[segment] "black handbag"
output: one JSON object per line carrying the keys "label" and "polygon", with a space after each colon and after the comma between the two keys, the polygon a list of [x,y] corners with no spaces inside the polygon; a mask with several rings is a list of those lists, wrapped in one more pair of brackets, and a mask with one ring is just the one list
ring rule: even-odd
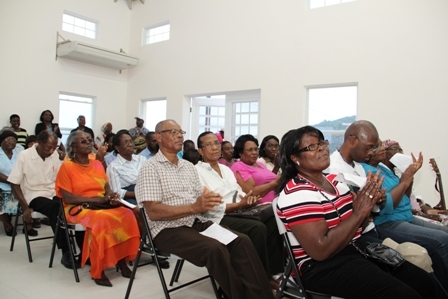
{"label": "black handbag", "polygon": [[[68,214],[71,216],[75,216],[79,214],[84,209],[99,210],[110,209],[120,207],[120,205],[113,205],[109,202],[104,202],[106,203],[83,203],[83,204],[70,207]],[[77,209],[74,211],[72,210]]]}
{"label": "black handbag", "polygon": [[273,217],[274,217],[274,213],[273,211],[272,204],[271,203],[264,203],[248,208],[244,209],[240,209],[229,213],[226,213],[226,215],[235,217],[239,217],[257,220],[264,222]]}
{"label": "black handbag", "polygon": [[383,263],[392,266],[396,268],[403,264],[405,261],[404,257],[397,251],[383,244],[379,243],[373,243],[367,242],[364,251],[359,247],[356,241],[352,241],[351,244],[363,255],[367,258],[369,258],[375,261]]}

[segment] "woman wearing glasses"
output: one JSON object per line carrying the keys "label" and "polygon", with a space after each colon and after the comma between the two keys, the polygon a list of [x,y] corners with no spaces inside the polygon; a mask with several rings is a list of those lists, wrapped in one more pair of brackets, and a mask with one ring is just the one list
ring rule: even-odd
{"label": "woman wearing glasses", "polygon": [[[367,174],[367,184],[354,196],[347,185],[335,180],[336,174],[323,174],[323,170],[330,165],[328,142],[324,140],[322,132],[310,125],[288,132],[282,137],[279,155],[282,172],[280,182],[276,190],[278,194],[277,212],[285,226],[302,282],[307,290],[345,298],[444,298],[437,294],[438,288],[434,279],[425,271],[406,261],[397,268],[364,257],[359,250],[358,240],[361,234],[363,224],[378,200],[384,196],[384,189],[378,189],[383,180],[377,175]],[[353,242],[358,243],[354,247]]]}
{"label": "woman wearing glasses", "polygon": [[263,222],[256,220],[239,217],[233,217],[224,214],[236,210],[251,207],[257,204],[260,198],[259,196],[253,196],[252,192],[244,193],[241,188],[237,183],[232,171],[227,167],[218,162],[221,155],[221,145],[216,135],[211,132],[205,132],[199,135],[197,142],[199,154],[202,156],[203,162],[199,162],[196,166],[201,184],[206,187],[211,191],[221,195],[223,199],[223,203],[215,208],[214,211],[208,211],[204,213],[204,216],[217,223],[239,232],[246,234],[251,240],[260,258],[273,289],[278,289],[278,283],[273,278],[273,274],[280,273],[284,271],[283,244],[282,238],[278,232],[275,218],[273,217]]}
{"label": "woman wearing glasses", "polygon": [[253,135],[248,134],[246,135],[241,135],[237,140],[234,147],[234,158],[241,159],[232,165],[231,169],[235,176],[237,182],[245,193],[252,191],[252,195],[261,197],[260,203],[268,202],[272,202],[275,196],[274,190],[278,183],[279,179],[276,174],[266,168],[264,164],[257,162],[259,150],[258,147],[258,141]]}
{"label": "woman wearing glasses", "polygon": [[[136,219],[131,210],[120,206],[117,194],[111,190],[107,177],[101,162],[89,159],[93,144],[90,134],[81,131],[77,131],[70,134],[67,141],[67,153],[68,157],[61,166],[56,179],[56,194],[63,199],[64,209],[68,222],[79,223],[86,227],[81,265],[84,266],[88,258],[91,261],[90,274],[97,285],[112,287],[111,283],[103,271],[106,269],[115,266],[120,269],[123,277],[129,278],[132,272],[125,263],[134,259],[140,244],[140,235]],[[84,203],[109,203],[118,207],[104,210],[87,209],[80,206]]]}
{"label": "woman wearing glasses", "polygon": [[260,158],[256,161],[263,164],[264,164],[267,168],[275,174],[277,174],[280,168],[279,165],[278,157],[279,141],[277,137],[273,135],[267,135],[262,141],[259,150],[259,154]]}

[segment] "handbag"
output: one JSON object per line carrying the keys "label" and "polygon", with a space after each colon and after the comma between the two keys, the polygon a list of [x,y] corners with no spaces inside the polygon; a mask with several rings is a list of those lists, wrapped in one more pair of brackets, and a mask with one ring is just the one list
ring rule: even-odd
{"label": "handbag", "polygon": [[350,243],[363,255],[367,258],[369,258],[375,261],[383,263],[392,266],[396,268],[403,264],[405,260],[403,256],[397,251],[383,244],[379,243],[373,243],[367,242],[364,250],[361,249],[356,242],[355,240]]}
{"label": "handbag", "polygon": [[[79,214],[83,209],[98,210],[110,209],[120,207],[120,205],[113,205],[109,203],[111,202],[106,202],[104,203],[84,203],[80,205],[76,205],[69,208],[68,213],[71,216],[75,216]],[[77,209],[74,211],[72,210]]]}
{"label": "handbag", "polygon": [[273,217],[274,217],[274,213],[273,211],[272,204],[270,203],[263,203],[249,208],[236,210],[232,212],[228,213],[226,213],[226,215],[235,217],[239,217],[257,220],[264,222]]}

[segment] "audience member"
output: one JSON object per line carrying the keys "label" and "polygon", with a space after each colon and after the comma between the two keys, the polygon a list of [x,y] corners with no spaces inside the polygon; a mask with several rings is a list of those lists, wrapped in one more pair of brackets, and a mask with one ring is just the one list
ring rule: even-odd
{"label": "audience member", "polygon": [[277,174],[280,168],[279,165],[278,157],[279,141],[277,137],[273,135],[268,135],[262,140],[259,151],[260,158],[256,161],[263,164],[264,164],[267,168],[275,174]]}
{"label": "audience member", "polygon": [[145,137],[145,139],[147,147],[141,152],[138,154],[147,158],[148,159],[152,157],[157,153],[159,149],[159,145],[158,145],[155,132],[148,132]]}
{"label": "audience member", "polygon": [[[127,267],[126,262],[135,259],[140,243],[140,236],[137,223],[132,211],[120,206],[117,194],[113,192],[109,186],[108,179],[100,162],[89,159],[88,155],[91,153],[93,144],[90,134],[85,132],[75,131],[68,136],[67,145],[68,159],[64,161],[57,176],[56,183],[57,195],[63,199],[65,212],[68,222],[79,223],[86,227],[86,235],[84,239],[82,259],[82,267],[90,259],[90,275],[97,285],[112,287],[112,285],[103,270],[116,265],[123,277],[130,278],[132,271]],[[97,204],[104,204],[108,203],[116,208],[100,210],[89,209],[85,207],[84,203]]]}
{"label": "audience member", "polygon": [[221,144],[224,140],[224,128],[222,128],[217,132],[215,134],[220,142]]}
{"label": "audience member", "polygon": [[136,155],[137,155],[141,152],[146,148],[146,142],[144,137],[138,136],[134,141],[135,144],[134,149]]}
{"label": "audience member", "polygon": [[33,146],[37,141],[37,136],[35,135],[29,135],[26,139],[24,148],[27,149]]}
{"label": "audience member", "polygon": [[183,153],[183,159],[184,159],[190,162],[194,165],[198,164],[199,160],[200,162],[201,157],[197,149],[191,149]]}
{"label": "audience member", "polygon": [[28,134],[26,130],[20,127],[21,123],[20,121],[20,117],[16,114],[12,114],[10,117],[10,121],[11,127],[18,138],[17,140],[17,144],[19,144],[23,146],[25,149],[25,143],[26,139],[28,136]]}
{"label": "audience member", "polygon": [[17,214],[17,201],[11,191],[11,187],[8,181],[8,177],[20,151],[20,147],[16,149],[16,144],[18,137],[15,133],[9,130],[4,130],[0,135],[0,210],[0,221],[2,221],[5,232],[7,236],[12,236],[13,232],[13,226],[11,222],[11,214]]}
{"label": "audience member", "polygon": [[[65,157],[65,153],[57,150],[58,139],[55,133],[44,129],[37,137],[37,144],[19,153],[18,157],[8,178],[11,188],[16,199],[18,199],[23,211],[23,218],[26,223],[32,223],[31,213],[35,211],[39,212],[47,216],[54,233],[56,229],[57,218],[59,213],[60,207],[59,199],[55,198],[55,180],[60,166]],[[68,249],[64,229],[58,229],[57,242],[58,248],[62,250],[62,255],[61,263],[67,268],[72,268],[71,257]],[[33,236],[37,236],[37,231],[29,229],[28,234]]]}
{"label": "audience member", "polygon": [[145,137],[148,132],[149,134],[149,130],[144,126],[144,118],[141,114],[140,116],[135,117],[136,121],[136,125],[135,129],[137,130],[138,134],[138,136]]}
{"label": "audience member", "polygon": [[98,146],[102,146],[106,139],[106,136],[110,133],[112,133],[113,128],[111,123],[110,122],[106,122],[108,123],[103,124],[101,128],[101,134],[95,137],[95,144]]}
{"label": "audience member", "polygon": [[50,110],[46,110],[41,113],[40,119],[41,123],[36,124],[35,129],[35,135],[38,136],[40,132],[44,131],[45,130],[52,131],[56,134],[58,138],[62,138],[62,133],[61,135],[60,129],[57,123],[53,123],[54,117],[51,111]]}
{"label": "audience member", "polygon": [[185,133],[174,120],[166,120],[156,124],[156,137],[160,147],[159,152],[142,167],[137,178],[136,191],[137,200],[145,207],[155,245],[163,252],[170,252],[191,262],[197,266],[205,266],[229,298],[273,298],[263,267],[257,255],[254,255],[255,249],[246,235],[238,233],[236,239],[225,245],[212,238],[199,234],[214,223],[201,216],[204,211],[211,210],[222,203],[221,196],[202,187],[195,167],[190,163],[178,157],[177,153],[182,149],[183,137]]}
{"label": "audience member", "polygon": [[78,125],[78,127],[70,131],[72,132],[69,133],[72,133],[76,131],[83,131],[90,134],[92,139],[95,139],[94,133],[92,129],[86,126],[85,127],[86,122],[85,117],[84,115],[79,115],[77,119]]}
{"label": "audience member", "polygon": [[234,160],[233,155],[234,150],[233,146],[229,141],[225,141],[221,143],[221,150],[222,156],[218,161],[219,163],[224,165],[230,168],[235,162],[235,158]]}
{"label": "audience member", "polygon": [[251,190],[253,195],[262,197],[259,203],[268,202],[272,202],[275,196],[274,190],[278,183],[279,177],[271,171],[268,170],[264,164],[257,162],[258,156],[258,140],[250,134],[242,135],[236,141],[233,154],[235,158],[240,158],[240,160],[234,163],[231,168],[235,176],[238,183],[241,187],[243,191],[247,193]]}
{"label": "audience member", "polygon": [[183,143],[183,151],[179,151],[177,155],[179,156],[177,157],[183,158],[183,153],[191,149],[195,149],[195,143],[191,140],[185,140]]}
{"label": "audience member", "polygon": [[384,196],[384,189],[378,189],[383,179],[368,173],[366,185],[354,197],[348,186],[335,180],[336,175],[322,173],[330,164],[328,144],[320,130],[310,126],[306,126],[289,132],[283,136],[280,147],[281,180],[276,190],[279,195],[277,206],[279,215],[285,225],[302,281],[308,290],[345,298],[445,298],[436,282],[429,273],[406,261],[397,268],[366,257],[360,251],[366,245],[359,241],[363,225],[377,201]]}
{"label": "audience member", "polygon": [[[247,235],[251,240],[263,265],[272,288],[278,290],[278,283],[273,277],[274,274],[282,273],[284,270],[284,255],[283,240],[281,236],[278,232],[276,221],[274,216],[264,222],[246,218],[229,216],[224,214],[236,210],[248,208],[257,205],[260,198],[259,196],[252,196],[252,192],[245,194],[237,183],[232,171],[227,167],[217,162],[221,154],[221,145],[215,134],[211,132],[205,132],[199,135],[197,142],[199,152],[204,162],[199,162],[196,166],[201,183],[209,190],[222,196],[224,202],[211,211],[206,211],[203,215],[215,222],[231,229]],[[184,159],[189,160],[185,157],[191,150],[184,154]]]}
{"label": "audience member", "polygon": [[104,140],[103,146],[106,145],[107,145],[107,152],[104,158],[104,162],[103,165],[105,169],[106,169],[109,164],[117,157],[114,154],[113,139],[115,135],[115,133],[110,133],[108,134],[107,134]]}

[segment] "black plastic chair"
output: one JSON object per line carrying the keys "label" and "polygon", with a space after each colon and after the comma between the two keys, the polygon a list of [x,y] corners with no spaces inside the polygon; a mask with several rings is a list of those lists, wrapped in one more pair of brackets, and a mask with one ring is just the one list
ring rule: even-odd
{"label": "black plastic chair", "polygon": [[68,247],[71,258],[71,262],[76,282],[79,283],[80,281],[75,261],[76,258],[81,259],[81,250],[79,253],[76,248],[75,232],[85,232],[85,227],[80,224],[68,223],[65,214],[62,199],[58,198],[60,205],[60,210],[56,226],[51,253],[50,261],[49,264],[49,268],[52,268],[57,242],[57,238],[59,229],[63,229],[65,232]]}
{"label": "black plastic chair", "polygon": [[[170,293],[190,285],[208,278],[210,279],[216,298],[222,298],[218,290],[214,279],[211,275],[207,275],[172,288],[168,288],[162,270],[159,263],[159,257],[166,258],[169,254],[160,253],[156,248],[153,242],[149,226],[144,208],[140,208],[140,212],[145,226],[145,231],[141,239],[140,247],[135,261],[134,262],[133,269],[125,296],[125,299],[129,298],[135,276],[137,270],[139,266],[139,262],[142,252],[145,252],[149,254],[153,257],[153,262],[145,263],[144,265],[155,263],[164,293],[166,299],[170,299]],[[178,282],[181,270],[185,260],[180,258],[176,261],[176,265],[169,285],[171,287],[176,282]]]}
{"label": "black plastic chair", "polygon": [[[299,271],[295,262],[290,240],[287,234],[286,228],[281,220],[277,214],[277,202],[278,198],[275,198],[272,204],[277,225],[279,232],[282,236],[285,243],[285,249],[287,253],[287,265],[285,270],[282,275],[283,277],[276,295],[276,299],[280,299],[284,296],[292,298],[315,299],[334,299],[341,298],[315,292],[305,289],[300,279]],[[294,272],[294,277],[290,274]]]}

